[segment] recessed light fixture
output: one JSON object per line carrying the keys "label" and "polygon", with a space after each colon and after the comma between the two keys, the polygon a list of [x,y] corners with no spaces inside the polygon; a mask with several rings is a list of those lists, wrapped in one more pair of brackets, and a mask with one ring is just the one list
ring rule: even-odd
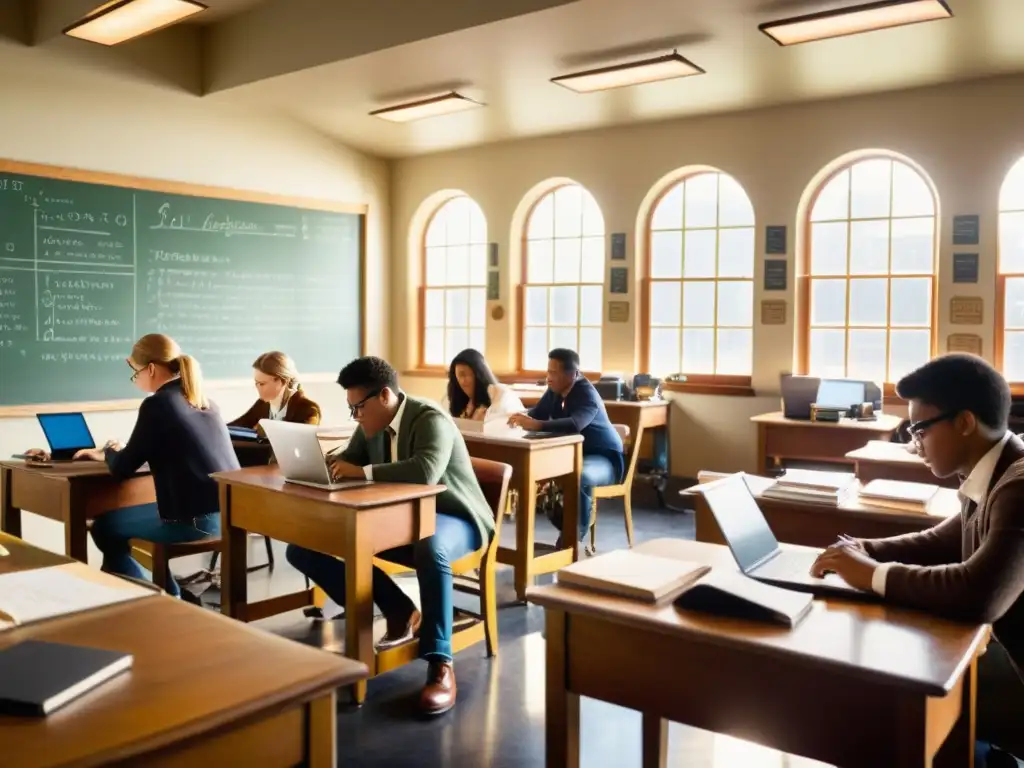
{"label": "recessed light fixture", "polygon": [[464,111],[485,106],[481,103],[471,100],[453,91],[448,93],[416,101],[372,111],[370,115],[394,122],[403,123],[431,117]]}
{"label": "recessed light fixture", "polygon": [[677,52],[663,56],[560,76],[552,79],[552,82],[580,93],[587,93],[695,75],[704,74],[704,70],[686,59]]}
{"label": "recessed light fixture", "polygon": [[62,31],[65,35],[109,46],[115,45],[174,24],[207,9],[203,4],[194,0],[111,0]]}
{"label": "recessed light fixture", "polygon": [[759,25],[759,29],[782,46],[791,45],[851,35],[923,22],[951,18],[953,14],[945,0],[882,0],[876,2],[806,15]]}

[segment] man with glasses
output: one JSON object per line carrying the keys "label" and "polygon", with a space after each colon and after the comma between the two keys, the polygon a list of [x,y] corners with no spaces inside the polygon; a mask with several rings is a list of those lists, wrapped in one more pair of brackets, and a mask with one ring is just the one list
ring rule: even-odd
{"label": "man with glasses", "polygon": [[[832,571],[857,588],[874,590],[889,602],[964,621],[993,624],[995,639],[979,663],[978,736],[1024,755],[1024,680],[1021,676],[1024,669],[1024,442],[1007,429],[1012,395],[1004,378],[982,358],[961,354],[939,356],[903,378],[897,385],[897,393],[909,402],[910,432],[919,454],[937,478],[959,474],[962,512],[925,531],[881,540],[844,540],[826,549],[811,569],[816,577]],[[979,745],[977,765],[989,768],[1024,765],[1007,753],[986,743]]]}
{"label": "man with glasses", "polygon": [[[435,534],[414,544],[379,553],[382,558],[416,569],[423,613],[388,575],[374,566],[372,582],[373,598],[387,620],[387,633],[377,646],[382,649],[399,645],[418,631],[420,656],[428,661],[428,678],[420,698],[420,709],[427,715],[441,714],[455,706],[456,686],[452,663],[453,586],[450,564],[484,546],[494,533],[493,513],[477,481],[464,440],[452,420],[435,404],[408,396],[399,389],[397,373],[385,360],[375,357],[361,357],[345,366],[337,382],[345,389],[351,415],[359,425],[346,448],[330,458],[332,478],[366,478],[374,481],[443,485],[447,488],[437,497]],[[285,552],[289,562],[316,583],[340,606],[346,603],[345,569],[342,560],[290,544]]]}

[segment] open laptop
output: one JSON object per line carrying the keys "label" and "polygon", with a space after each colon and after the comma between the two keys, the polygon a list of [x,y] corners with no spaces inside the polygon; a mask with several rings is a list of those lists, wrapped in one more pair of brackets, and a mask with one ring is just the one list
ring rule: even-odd
{"label": "open laptop", "polygon": [[759,581],[777,586],[824,596],[839,596],[861,600],[878,600],[877,594],[854,588],[835,574],[829,574],[824,578],[816,578],[810,575],[811,566],[819,553],[815,551],[782,550],[741,474],[735,474],[703,486],[702,493],[737,563],[744,574]]}
{"label": "open laptop", "polygon": [[319,428],[309,425],[264,419],[258,422],[269,441],[279,468],[286,481],[329,491],[358,487],[370,484],[369,480],[348,480],[332,482],[327,462],[317,435]]}
{"label": "open laptop", "polygon": [[782,374],[780,383],[781,388],[783,411],[785,417],[790,419],[811,420],[811,406],[814,402],[818,391],[820,381],[818,377],[789,374]]}
{"label": "open laptop", "polygon": [[50,449],[51,461],[58,462],[71,461],[78,450],[97,448],[83,414],[79,412],[74,413],[57,413],[37,414],[37,418]]}
{"label": "open laptop", "polygon": [[865,402],[866,385],[864,381],[841,379],[822,379],[815,398],[815,404],[820,408],[841,409],[844,413],[850,410],[853,405],[858,405]]}

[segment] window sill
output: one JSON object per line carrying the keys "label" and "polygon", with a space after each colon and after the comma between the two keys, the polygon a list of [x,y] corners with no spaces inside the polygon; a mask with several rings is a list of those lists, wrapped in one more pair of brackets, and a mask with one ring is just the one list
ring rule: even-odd
{"label": "window sill", "polygon": [[662,391],[680,393],[738,397],[752,397],[756,394],[754,389],[748,385],[701,383],[696,382],[663,382]]}
{"label": "window sill", "polygon": [[425,378],[447,378],[449,372],[445,369],[437,368],[420,368],[401,372],[401,376]]}

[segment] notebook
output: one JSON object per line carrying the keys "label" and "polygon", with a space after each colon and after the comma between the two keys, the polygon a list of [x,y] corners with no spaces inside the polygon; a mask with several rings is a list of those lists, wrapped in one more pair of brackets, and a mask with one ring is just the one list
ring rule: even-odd
{"label": "notebook", "polygon": [[813,604],[814,595],[780,588],[759,582],[740,573],[714,569],[710,571],[677,598],[675,602],[677,607],[724,616],[778,624],[791,628],[796,627],[810,611]]}
{"label": "notebook", "polygon": [[652,603],[677,594],[709,570],[708,566],[697,563],[638,553],[628,550],[619,550],[577,562],[558,571],[558,582],[562,584]]}
{"label": "notebook", "polygon": [[0,574],[0,631],[17,626],[159,594],[158,589],[142,586],[90,568],[78,562],[30,570]]}
{"label": "notebook", "polygon": [[45,716],[130,668],[133,662],[133,655],[123,652],[79,646],[28,640],[0,651],[0,713],[21,716]]}
{"label": "notebook", "polygon": [[883,479],[875,479],[862,488],[859,495],[861,503],[884,508],[904,511],[925,513],[939,490],[938,485]]}

